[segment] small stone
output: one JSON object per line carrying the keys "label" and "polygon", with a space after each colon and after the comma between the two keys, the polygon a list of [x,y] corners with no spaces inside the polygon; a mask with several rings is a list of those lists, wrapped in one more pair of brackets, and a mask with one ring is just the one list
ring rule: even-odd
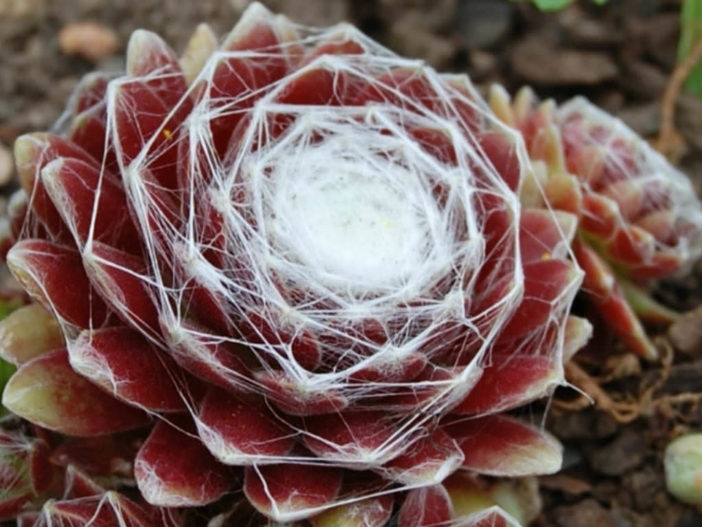
{"label": "small stone", "polygon": [[649,510],[655,506],[656,494],[664,489],[663,478],[659,473],[649,468],[645,468],[626,475],[624,479],[624,487],[630,492],[632,501],[638,511],[645,511]]}
{"label": "small stone", "polygon": [[623,73],[620,79],[621,88],[634,95],[646,98],[660,98],[666,86],[668,80],[666,74],[658,67],[648,62],[641,60],[627,60],[622,63]]}
{"label": "small stone", "polygon": [[627,427],[618,437],[608,444],[591,452],[587,455],[590,466],[597,473],[609,476],[616,476],[621,475],[639,466],[643,460],[646,448],[646,440],[644,435],[639,431]]}
{"label": "small stone", "polygon": [[628,106],[617,113],[617,116],[636,132],[643,137],[653,137],[659,132],[661,111],[660,104],[656,101],[650,103]]}
{"label": "small stone", "polygon": [[620,44],[625,39],[624,34],[604,22],[588,16],[579,5],[573,4],[559,13],[558,18],[559,24],[564,31],[564,35],[568,42],[578,47],[597,47],[614,46]]}
{"label": "small stone", "polygon": [[468,52],[470,64],[469,73],[472,79],[480,81],[492,76],[497,72],[498,62],[496,55],[486,51],[478,49],[473,49]]}
{"label": "small stone", "polygon": [[526,38],[517,43],[512,53],[511,62],[515,74],[524,80],[534,84],[543,85],[592,85],[597,84],[615,79],[618,74],[618,68],[609,55],[605,53],[590,51],[582,51],[559,48],[554,39],[547,36],[535,35]]}
{"label": "small stone", "polygon": [[0,187],[7,185],[11,181],[14,171],[14,164],[12,152],[7,146],[0,142]]}
{"label": "small stone", "polygon": [[561,527],[618,527],[610,511],[601,506],[596,500],[589,498],[570,506],[563,506],[555,509],[553,516],[557,525]]}
{"label": "small stone", "polygon": [[69,24],[62,28],[58,35],[59,45],[61,49],[65,54],[72,55],[77,55],[89,61],[94,63],[98,62],[102,59],[115,53],[119,47],[119,40],[115,32],[109,28],[94,22],[87,21],[77,23]]}
{"label": "small stone", "polygon": [[591,485],[587,481],[565,474],[557,474],[548,476],[544,476],[539,479],[540,484],[543,488],[554,491],[558,491],[571,496],[578,496],[590,493],[592,489]]}
{"label": "small stone", "polygon": [[418,13],[410,12],[392,24],[390,30],[393,46],[400,50],[404,55],[423,58],[427,63],[439,69],[443,69],[448,66],[456,52],[456,48],[450,41],[443,37],[426,30]]}
{"label": "small stone", "polygon": [[498,44],[507,34],[511,28],[514,11],[514,3],[504,0],[463,0],[458,4],[456,25],[458,32],[464,44],[469,48],[490,48]]}
{"label": "small stone", "polygon": [[673,345],[679,352],[690,355],[702,352],[702,307],[697,308],[684,314],[669,328],[668,335]]}
{"label": "small stone", "polygon": [[596,438],[601,439],[611,436],[617,432],[618,428],[616,421],[607,414],[590,409],[582,412],[568,412],[552,417],[548,427],[561,439],[567,440]]}

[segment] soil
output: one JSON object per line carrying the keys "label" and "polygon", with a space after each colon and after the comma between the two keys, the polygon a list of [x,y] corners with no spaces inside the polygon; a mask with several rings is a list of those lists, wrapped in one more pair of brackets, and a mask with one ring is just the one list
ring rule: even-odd
{"label": "soil", "polygon": [[[348,19],[378,40],[402,54],[422,58],[442,71],[467,72],[481,89],[501,81],[511,92],[528,83],[542,96],[563,99],[579,93],[617,115],[645,137],[654,138],[659,131],[663,91],[676,63],[680,2],[675,0],[615,0],[602,7],[584,1],[557,13],[541,13],[529,5],[505,0],[268,0],[268,6],[304,23],[322,26]],[[702,310],[692,311],[702,300],[702,264],[688,275],[659,283],[654,293],[669,307],[688,314],[667,333],[665,328],[650,328],[662,349],[676,349],[671,365],[641,363],[610,341],[598,342],[600,349],[582,354],[577,363],[598,381],[615,402],[632,401],[645,392],[631,422],[620,422],[595,406],[567,407],[579,395],[571,390],[559,391],[548,410],[546,424],[566,445],[566,463],[563,473],[541,479],[544,510],[535,523],[538,527],[690,527],[702,525],[702,513],[675,501],[666,491],[662,468],[662,451],[670,439],[686,430],[702,430],[702,410],[697,403],[702,394]],[[80,76],[95,69],[120,70],[129,33],[140,26],[158,32],[180,50],[198,21],[209,22],[221,36],[235,23],[248,0],[109,0],[0,0],[0,182],[6,196],[16,183],[5,175],[13,173],[8,149],[19,134],[52,127]],[[684,139],[679,164],[702,191],[702,100],[682,94],[677,101],[676,126]]]}

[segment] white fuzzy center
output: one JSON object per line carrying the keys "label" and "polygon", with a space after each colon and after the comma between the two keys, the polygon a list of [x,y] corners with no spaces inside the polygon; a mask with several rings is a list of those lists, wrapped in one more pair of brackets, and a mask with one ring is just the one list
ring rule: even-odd
{"label": "white fuzzy center", "polygon": [[[366,163],[358,163],[348,160],[318,164],[312,160],[301,159],[296,166],[283,169],[298,172],[292,177],[281,177],[277,183],[273,202],[276,213],[270,220],[271,232],[278,243],[290,251],[295,259],[326,277],[326,282],[341,282],[374,287],[390,287],[399,285],[424,259],[429,233],[426,220],[419,205],[405,189],[411,185],[409,172],[400,166],[389,167],[393,171],[392,178]],[[400,186],[404,180],[405,190]]]}

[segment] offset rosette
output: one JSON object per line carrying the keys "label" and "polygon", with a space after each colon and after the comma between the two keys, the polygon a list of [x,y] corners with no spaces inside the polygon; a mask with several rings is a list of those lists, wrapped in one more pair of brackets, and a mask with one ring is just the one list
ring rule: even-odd
{"label": "offset rosette", "polygon": [[649,359],[658,355],[635,314],[659,322],[669,322],[675,315],[649,298],[642,289],[652,280],[685,271],[702,253],[702,207],[688,178],[672,166],[622,122],[579,97],[558,106],[551,100],[538,105],[534,93],[524,88],[512,101],[503,89],[496,87],[491,94],[491,106],[504,122],[521,131],[532,159],[537,163],[537,189],[527,184],[521,196],[526,203],[538,202],[579,215],[579,235],[574,247],[576,258],[586,273],[584,290],[605,315],[605,320],[631,349]]}
{"label": "offset rosette", "polygon": [[[456,510],[442,481],[455,472],[519,476],[558,470],[561,446],[545,432],[500,413],[550,393],[561,382],[563,354],[578,348],[590,334],[588,323],[567,315],[582,274],[568,257],[577,219],[571,214],[521,207],[517,193],[530,166],[518,136],[493,116],[464,76],[440,75],[420,62],[398,57],[346,24],[323,30],[300,27],[254,3],[219,48],[209,29],[199,27],[181,60],[157,35],[138,30],[129,43],[126,74],[114,78],[88,77],[72,99],[64,135],[35,134],[19,138],[15,149],[24,192],[8,225],[18,240],[8,253],[8,264],[27,290],[55,316],[66,339],[66,347],[26,361],[9,384],[4,398],[10,409],[48,428],[72,435],[101,435],[146,426],[153,428],[135,458],[135,479],[146,502],[164,507],[195,507],[215,502],[243,482],[244,507],[283,522],[312,518],[314,525],[357,525],[362,517],[381,527],[401,503],[410,522],[412,506],[431,510],[426,521],[506,521],[497,511]],[[40,406],[60,389],[62,401]]]}

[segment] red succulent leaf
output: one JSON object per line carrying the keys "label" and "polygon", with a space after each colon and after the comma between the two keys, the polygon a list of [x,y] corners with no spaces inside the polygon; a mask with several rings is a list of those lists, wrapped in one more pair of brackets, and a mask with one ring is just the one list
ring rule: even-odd
{"label": "red succulent leaf", "polygon": [[386,525],[391,517],[393,510],[393,506],[394,500],[392,495],[385,495],[381,496],[364,499],[347,504],[334,507],[310,519],[310,523],[315,527],[382,527]]}
{"label": "red succulent leaf", "polygon": [[66,469],[65,474],[63,500],[70,499],[82,498],[101,495],[107,490],[92,478],[85,472],[73,465],[69,465]]}
{"label": "red succulent leaf", "polygon": [[141,334],[128,328],[119,326],[105,329],[85,331],[69,346],[69,356],[73,369],[124,402],[150,411],[167,412],[180,412],[186,409],[183,399],[178,387],[178,382],[183,382],[182,374],[177,378],[176,367],[172,360],[155,347]]}
{"label": "red succulent leaf", "polygon": [[104,435],[93,437],[66,437],[61,444],[53,448],[51,455],[51,463],[57,466],[68,468],[72,466],[77,470],[98,476],[123,476],[131,474],[132,468],[132,462],[142,438],[141,432],[136,431],[118,434]]}
{"label": "red succulent leaf", "polygon": [[339,492],[342,481],[342,472],[339,468],[286,463],[288,464],[247,467],[245,471],[244,490],[247,498],[255,508],[265,515],[281,522],[288,522],[307,517],[331,505]]}
{"label": "red succulent leaf", "polygon": [[107,311],[103,302],[93,290],[83,267],[81,257],[75,249],[47,241],[36,239],[27,239],[16,243],[7,255],[8,266],[18,280],[28,292],[53,312],[61,320],[82,328],[99,327],[106,321]]}
{"label": "red succulent leaf", "polygon": [[585,293],[604,315],[608,326],[628,345],[631,350],[643,357],[652,359],[658,356],[658,352],[649,339],[644,328],[624,296],[609,265],[592,249],[587,246],[580,240],[576,240],[573,247],[578,262],[583,269],[585,274],[583,288]]}
{"label": "red succulent leaf", "polygon": [[306,417],[304,421],[305,433],[303,437],[304,444],[318,456],[332,460],[336,463],[364,466],[369,465],[376,465],[397,456],[404,446],[397,443],[402,439],[397,435],[397,420],[381,411],[354,411]]}
{"label": "red succulent leaf", "polygon": [[193,507],[205,505],[218,499],[232,487],[236,479],[232,469],[219,463],[197,437],[160,420],[155,426],[140,450],[135,461],[134,473],[139,490],[146,501],[153,505],[169,507]]}
{"label": "red succulent leaf", "polygon": [[463,467],[472,471],[482,474],[507,477],[517,477],[536,474],[549,474],[560,470],[562,459],[562,448],[556,439],[543,431],[510,417],[498,415],[479,418],[456,420],[444,426],[444,430],[457,441],[465,456]]}
{"label": "red succulent leaf", "polygon": [[297,416],[305,416],[325,414],[342,410],[348,406],[350,402],[342,393],[333,389],[320,389],[301,383],[281,372],[266,370],[256,374],[256,378],[273,404],[286,413]]}
{"label": "red succulent leaf", "polygon": [[89,164],[95,164],[96,160],[79,146],[65,139],[55,135],[43,133],[23,135],[17,139],[14,146],[15,161],[21,185],[27,195],[33,212],[40,218],[45,228],[60,240],[66,240],[67,231],[59,214],[46,191],[41,179],[40,174],[43,168],[52,161],[59,158],[79,160]]}
{"label": "red succulent leaf", "polygon": [[403,502],[399,511],[397,523],[398,527],[430,527],[450,524],[453,516],[453,509],[450,496],[445,488],[441,485],[432,485],[434,486],[422,487],[409,491]]}
{"label": "red succulent leaf", "polygon": [[200,405],[197,419],[200,437],[217,459],[229,465],[247,465],[273,458],[285,456],[293,447],[295,433],[283,423],[279,421],[262,400],[246,399],[213,388],[208,391]]}
{"label": "red succulent leaf", "polygon": [[562,365],[555,357],[525,354],[518,352],[494,351],[491,356],[491,362],[484,367],[481,378],[463,401],[451,411],[456,414],[480,414],[509,409],[524,404],[548,393],[549,389],[558,384],[562,378]]}
{"label": "red succulent leaf", "polygon": [[573,289],[579,278],[579,270],[575,265],[565,260],[557,259],[548,259],[524,265],[524,292],[522,301],[500,335],[500,341],[503,342],[520,337],[545,325],[553,311],[554,304],[561,298],[569,298],[568,292]]}
{"label": "red succulent leaf", "polygon": [[58,158],[45,166],[41,173],[41,180],[45,188],[79,246],[83,246],[89,238],[119,247],[131,252],[137,252],[140,247],[138,234],[128,214],[125,214],[127,203],[120,184],[110,175],[102,171],[93,164],[76,159]]}
{"label": "red succulent leaf", "polygon": [[[257,60],[253,54],[251,58],[239,56],[224,57],[215,69],[209,86],[207,95],[215,106],[221,106],[233,97],[243,96],[241,102],[244,107],[251,107],[262,94],[261,90],[284,76],[288,70],[288,59],[284,50],[279,32],[281,28],[277,24],[273,15],[260,4],[256,4],[253,8],[249,9],[226,38],[222,48],[228,51],[242,52],[247,51],[261,53],[261,58]],[[212,120],[210,124],[216,151],[223,157],[228,148],[232,132],[244,114],[240,106]]]}
{"label": "red succulent leaf", "polygon": [[115,492],[108,492],[101,495],[61,501],[48,501],[44,506],[40,516],[35,523],[35,527],[50,527],[56,525],[68,527],[156,527],[163,524],[155,522],[149,512],[124,496]]}
{"label": "red succulent leaf", "polygon": [[109,300],[111,308],[128,324],[138,330],[148,333],[159,334],[158,311],[155,304],[156,296],[150,283],[145,275],[145,265],[142,259],[105,244],[96,241],[91,243],[89,247],[83,255],[84,264],[94,286],[102,293],[102,297]]}
{"label": "red succulent leaf", "polygon": [[390,479],[410,486],[429,485],[439,483],[463,464],[464,454],[456,441],[443,430],[438,429],[429,434],[429,433],[415,441],[398,456],[385,465],[382,470],[383,474]]}

